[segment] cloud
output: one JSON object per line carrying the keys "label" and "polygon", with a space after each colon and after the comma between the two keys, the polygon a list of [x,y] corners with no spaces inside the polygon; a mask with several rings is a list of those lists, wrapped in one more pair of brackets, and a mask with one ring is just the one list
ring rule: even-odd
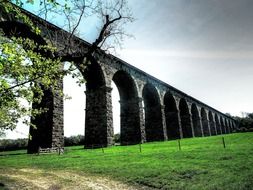
{"label": "cloud", "polygon": [[158,0],[147,3],[146,1],[137,1],[130,0],[130,4],[134,4],[133,8],[133,12],[137,20],[129,29],[132,34],[136,36],[136,41],[131,40],[132,46],[136,48],[144,46],[149,47],[161,47],[173,49],[202,50],[212,51],[213,50],[253,50],[253,40],[252,36],[253,30],[253,1],[249,0],[210,0],[206,1],[200,0],[183,0],[171,1]]}

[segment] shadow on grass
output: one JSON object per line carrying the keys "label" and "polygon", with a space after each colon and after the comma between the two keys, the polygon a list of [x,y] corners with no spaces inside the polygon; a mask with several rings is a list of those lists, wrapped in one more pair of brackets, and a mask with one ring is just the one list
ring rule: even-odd
{"label": "shadow on grass", "polygon": [[68,147],[64,147],[64,152],[68,152],[82,150],[86,150],[82,147],[79,147],[69,146]]}
{"label": "shadow on grass", "polygon": [[0,175],[0,190],[7,190],[12,189],[14,188],[10,188],[9,185],[10,184],[15,184],[15,181],[14,180],[9,178],[9,177],[1,175],[1,172]]}
{"label": "shadow on grass", "polygon": [[0,182],[0,190],[8,190],[8,189],[5,185],[5,184]]}
{"label": "shadow on grass", "polygon": [[0,153],[0,157],[9,156],[23,155],[28,154],[26,152],[18,153],[13,153],[7,152],[9,153]]}

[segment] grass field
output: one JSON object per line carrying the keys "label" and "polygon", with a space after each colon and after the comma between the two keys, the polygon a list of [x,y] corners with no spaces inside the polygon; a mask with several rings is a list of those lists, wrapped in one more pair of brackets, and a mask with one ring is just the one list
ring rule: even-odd
{"label": "grass field", "polygon": [[[50,179],[55,180],[54,172],[65,176],[65,178],[58,175],[56,181],[59,185],[54,188],[63,189],[70,186],[75,189],[72,175],[83,176],[98,178],[103,178],[115,180],[136,188],[151,189],[173,189],[177,190],[184,189],[194,190],[198,189],[219,190],[248,190],[253,189],[253,133],[240,133],[236,134],[224,135],[227,148],[223,148],[222,140],[222,136],[186,139],[181,140],[181,151],[179,150],[178,141],[170,141],[141,144],[141,153],[139,145],[129,146],[116,146],[103,149],[85,150],[81,147],[67,147],[63,155],[52,154],[36,155],[27,155],[24,151],[0,152],[0,181],[2,189],[24,183],[16,177],[25,172],[27,178],[39,178],[45,176],[51,176]],[[93,189],[91,187],[86,189]]]}

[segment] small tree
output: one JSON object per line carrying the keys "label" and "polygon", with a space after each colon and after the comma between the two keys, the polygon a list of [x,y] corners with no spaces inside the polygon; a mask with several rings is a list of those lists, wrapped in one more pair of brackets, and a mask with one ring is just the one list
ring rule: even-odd
{"label": "small tree", "polygon": [[[0,133],[7,129],[14,129],[22,117],[25,124],[30,125],[28,116],[35,116],[47,111],[39,108],[31,109],[31,103],[40,103],[45,89],[57,89],[57,81],[64,76],[71,73],[74,70],[73,63],[67,68],[62,69],[62,59],[64,54],[64,60],[82,60],[82,68],[89,64],[91,59],[95,59],[94,54],[101,49],[107,51],[121,45],[124,36],[126,36],[123,26],[127,23],[133,21],[130,10],[127,5],[127,0],[67,0],[63,1],[51,0],[40,0],[37,15],[47,20],[53,17],[60,18],[64,21],[61,26],[69,32],[67,38],[63,46],[58,46],[57,40],[53,40],[48,32],[47,39],[41,39],[46,41],[46,43],[38,43],[37,39],[40,39],[41,30],[32,21],[20,8],[28,4],[32,7],[37,7],[36,1],[30,0],[16,0],[14,5],[10,1],[0,0],[0,13],[7,15],[13,16],[22,23],[26,24],[27,28],[22,29],[29,30],[34,34],[35,39],[28,35],[20,35],[19,31],[12,30],[8,35],[2,29],[0,32]],[[100,25],[96,39],[87,47],[88,49],[80,55],[75,55],[72,40],[77,34],[81,35],[79,28],[81,21],[90,16],[96,16]],[[78,77],[74,73],[72,77]],[[82,78],[79,82],[83,82]]]}
{"label": "small tree", "polygon": [[114,138],[114,143],[120,143],[121,142],[120,135],[119,133],[115,134],[114,135],[113,140]]}
{"label": "small tree", "polygon": [[244,112],[243,117],[234,117],[235,121],[236,119],[238,123],[238,130],[244,132],[249,131],[253,131],[253,113],[245,113]]}

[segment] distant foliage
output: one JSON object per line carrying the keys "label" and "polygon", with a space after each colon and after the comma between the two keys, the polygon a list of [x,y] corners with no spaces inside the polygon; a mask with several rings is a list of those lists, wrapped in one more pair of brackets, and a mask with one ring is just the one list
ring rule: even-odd
{"label": "distant foliage", "polygon": [[[4,139],[0,140],[0,151],[7,151],[16,150],[27,149],[28,143],[28,139],[26,138],[22,138],[24,139]],[[67,146],[73,146],[84,145],[84,136],[82,135],[76,135],[78,136],[64,137],[64,145]]]}
{"label": "distant foliage", "polygon": [[28,144],[28,139],[26,138],[22,138],[24,139],[14,139],[16,140],[10,139],[6,139],[0,140],[0,151],[6,151],[15,150],[26,149]]}
{"label": "distant foliage", "polygon": [[248,113],[244,115],[246,116],[244,117],[235,117],[235,119],[236,119],[238,123],[238,127],[237,131],[240,132],[253,132],[253,113]]}
{"label": "distant foliage", "polygon": [[64,145],[67,146],[71,146],[84,145],[84,136],[82,135],[76,135],[78,136],[64,137]]}
{"label": "distant foliage", "polygon": [[114,143],[120,143],[120,134],[115,134],[113,138],[114,138]]}

